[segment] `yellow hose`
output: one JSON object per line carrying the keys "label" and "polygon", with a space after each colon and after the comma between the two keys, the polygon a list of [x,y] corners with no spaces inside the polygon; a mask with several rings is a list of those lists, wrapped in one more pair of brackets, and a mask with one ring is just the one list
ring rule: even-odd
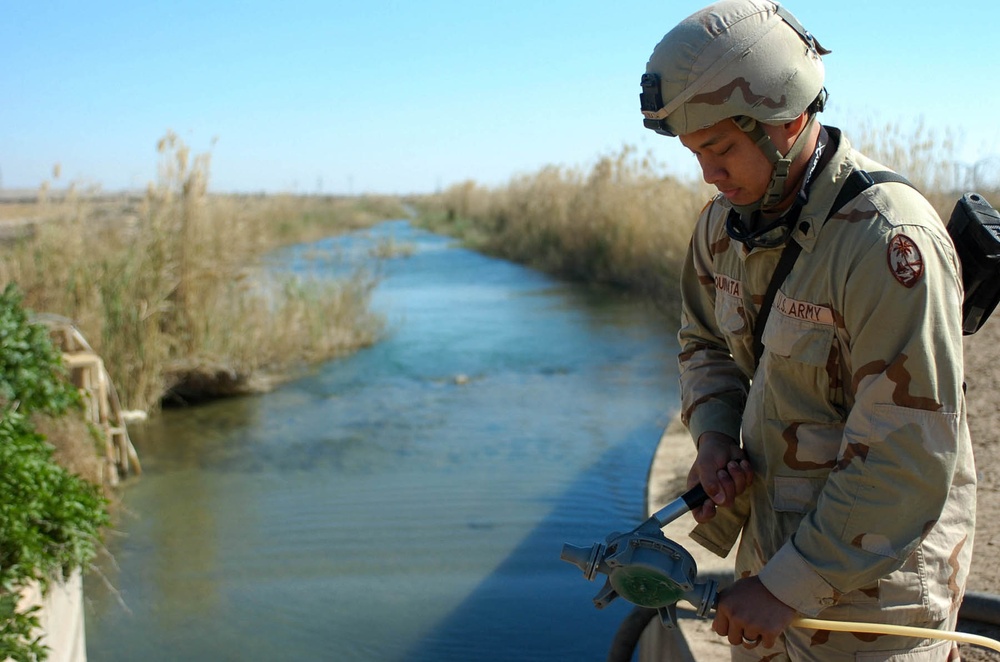
{"label": "yellow hose", "polygon": [[978,635],[910,626],[858,622],[838,621],[833,621],[801,617],[797,617],[791,622],[791,626],[817,630],[895,635],[955,641],[977,645],[1000,652],[1000,642],[990,638]]}

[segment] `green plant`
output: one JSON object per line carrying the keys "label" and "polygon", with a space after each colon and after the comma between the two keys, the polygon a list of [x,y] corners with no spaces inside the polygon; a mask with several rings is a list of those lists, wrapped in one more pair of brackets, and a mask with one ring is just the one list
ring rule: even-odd
{"label": "green plant", "polygon": [[66,372],[44,326],[31,323],[21,304],[21,293],[9,284],[0,297],[0,438],[0,658],[26,661],[45,660],[47,653],[35,629],[38,624],[36,609],[17,610],[20,592],[33,581],[45,591],[51,581],[65,579],[95,556],[102,529],[108,522],[107,504],[98,487],[69,472],[53,460],[53,447],[35,430],[31,414],[54,416],[82,416],[79,395],[66,378]]}
{"label": "green plant", "polygon": [[14,593],[0,595],[0,658],[14,660],[18,662],[33,662],[46,659],[47,651],[41,640],[41,635],[35,630],[39,625],[37,606],[19,613],[16,609],[20,594]]}
{"label": "green plant", "polygon": [[13,284],[8,284],[0,298],[0,399],[10,402],[16,399],[24,410],[30,411],[61,412],[71,405],[79,402],[79,393],[67,385],[65,371],[62,367],[60,356],[50,342],[45,326],[29,324],[25,310],[21,307],[22,296]]}

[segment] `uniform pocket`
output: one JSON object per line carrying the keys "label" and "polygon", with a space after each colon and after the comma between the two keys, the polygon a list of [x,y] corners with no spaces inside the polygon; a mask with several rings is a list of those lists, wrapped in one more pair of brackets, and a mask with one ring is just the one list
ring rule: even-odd
{"label": "uniform pocket", "polygon": [[826,367],[834,339],[834,327],[786,317],[772,311],[764,331],[762,339],[767,351],[776,356],[814,367]]}
{"label": "uniform pocket", "polygon": [[774,483],[773,506],[775,511],[804,514],[813,509],[826,481],[825,478],[775,476]]}
{"label": "uniform pocket", "polygon": [[765,352],[762,363],[765,393],[765,412],[770,419],[790,423],[795,422],[829,424],[842,422],[845,415],[842,404],[843,392],[840,381],[838,355],[833,347],[836,340],[835,329],[832,325],[820,324],[790,317],[773,310],[762,336]]}
{"label": "uniform pocket", "polygon": [[720,328],[726,335],[743,336],[752,334],[752,330],[747,318],[743,300],[739,295],[742,286],[739,282],[724,276],[718,275],[716,281],[715,317]]}

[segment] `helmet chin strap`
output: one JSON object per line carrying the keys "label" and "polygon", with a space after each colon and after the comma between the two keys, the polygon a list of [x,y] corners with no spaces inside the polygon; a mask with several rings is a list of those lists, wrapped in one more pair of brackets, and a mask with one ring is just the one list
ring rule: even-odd
{"label": "helmet chin strap", "polygon": [[811,114],[805,126],[800,132],[787,154],[782,155],[759,122],[749,116],[740,116],[732,118],[738,127],[748,135],[773,166],[771,178],[767,190],[761,199],[749,205],[732,205],[742,217],[748,219],[756,212],[773,212],[775,207],[785,198],[785,189],[791,165],[804,150],[813,125],[816,121],[816,114]]}

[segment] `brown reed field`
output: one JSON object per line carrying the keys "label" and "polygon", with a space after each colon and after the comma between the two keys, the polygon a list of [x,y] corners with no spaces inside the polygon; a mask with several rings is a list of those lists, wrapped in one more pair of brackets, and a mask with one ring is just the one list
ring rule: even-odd
{"label": "brown reed field", "polygon": [[210,154],[192,155],[175,134],[169,133],[159,142],[159,176],[142,196],[99,196],[69,188],[61,196],[44,186],[35,202],[0,206],[8,223],[16,217],[26,229],[0,245],[0,287],[14,281],[25,295],[25,306],[33,311],[58,314],[70,319],[105,360],[125,409],[156,410],[167,393],[214,397],[257,390],[309,363],[335,357],[377,341],[384,321],[369,308],[370,292],[377,282],[376,271],[359,267],[349,277],[313,279],[274,276],[262,266],[262,255],[278,247],[366,227],[377,221],[404,215],[399,201],[391,199],[275,195],[267,196],[209,195]]}
{"label": "brown reed field", "polygon": [[[0,235],[21,237],[0,244],[0,286],[15,280],[32,310],[60,314],[73,320],[107,362],[127,408],[151,410],[166,393],[223,395],[254,390],[304,364],[336,356],[376,341],[383,323],[367,306],[377,275],[360,269],[347,279],[315,281],[274,280],[261,267],[260,257],[274,248],[368,226],[378,220],[407,215],[399,198],[343,198],[283,195],[209,195],[210,154],[192,155],[175,134],[168,133],[159,144],[159,178],[142,196],[111,198],[69,187],[60,193],[44,185],[34,201],[0,205]],[[627,145],[618,152],[598,157],[590,167],[548,166],[491,189],[469,180],[436,194],[406,200],[418,208],[425,228],[461,237],[470,247],[574,280],[608,286],[644,295],[670,312],[676,312],[676,280],[694,221],[714,190],[698,180],[686,181],[670,174],[666,164]],[[959,163],[955,156],[958,139],[951,133],[868,121],[846,134],[860,150],[911,178],[947,220],[956,199],[974,188],[996,204],[1000,197],[997,178],[982,180],[980,168]],[[29,216],[31,232],[2,232],[6,223]],[[382,246],[378,258],[407,248]]]}
{"label": "brown reed field", "polygon": [[[669,169],[652,154],[641,154],[632,146],[624,146],[618,154],[602,156],[589,168],[546,167],[532,174],[514,177],[505,185],[489,189],[470,180],[418,201],[422,224],[431,229],[461,237],[470,247],[523,263],[557,275],[589,283],[604,284],[647,295],[668,311],[676,311],[676,282],[694,221],[715,190],[700,181],[685,181],[667,174]],[[984,178],[977,171],[984,169],[960,163],[956,157],[959,139],[952,131],[932,131],[921,123],[906,129],[900,122],[878,123],[862,120],[859,129],[845,132],[852,144],[871,157],[905,175],[926,195],[946,223],[958,198],[975,188],[995,204],[1000,203],[1000,180]]]}
{"label": "brown reed field", "polygon": [[649,155],[640,156],[633,147],[625,146],[619,153],[600,157],[590,169],[549,166],[534,174],[515,177],[506,185],[492,190],[467,181],[419,203],[424,224],[432,229],[461,236],[471,247],[571,279],[618,287],[660,299],[669,299],[693,222],[709,196],[708,187],[682,181],[662,173],[664,168]]}

